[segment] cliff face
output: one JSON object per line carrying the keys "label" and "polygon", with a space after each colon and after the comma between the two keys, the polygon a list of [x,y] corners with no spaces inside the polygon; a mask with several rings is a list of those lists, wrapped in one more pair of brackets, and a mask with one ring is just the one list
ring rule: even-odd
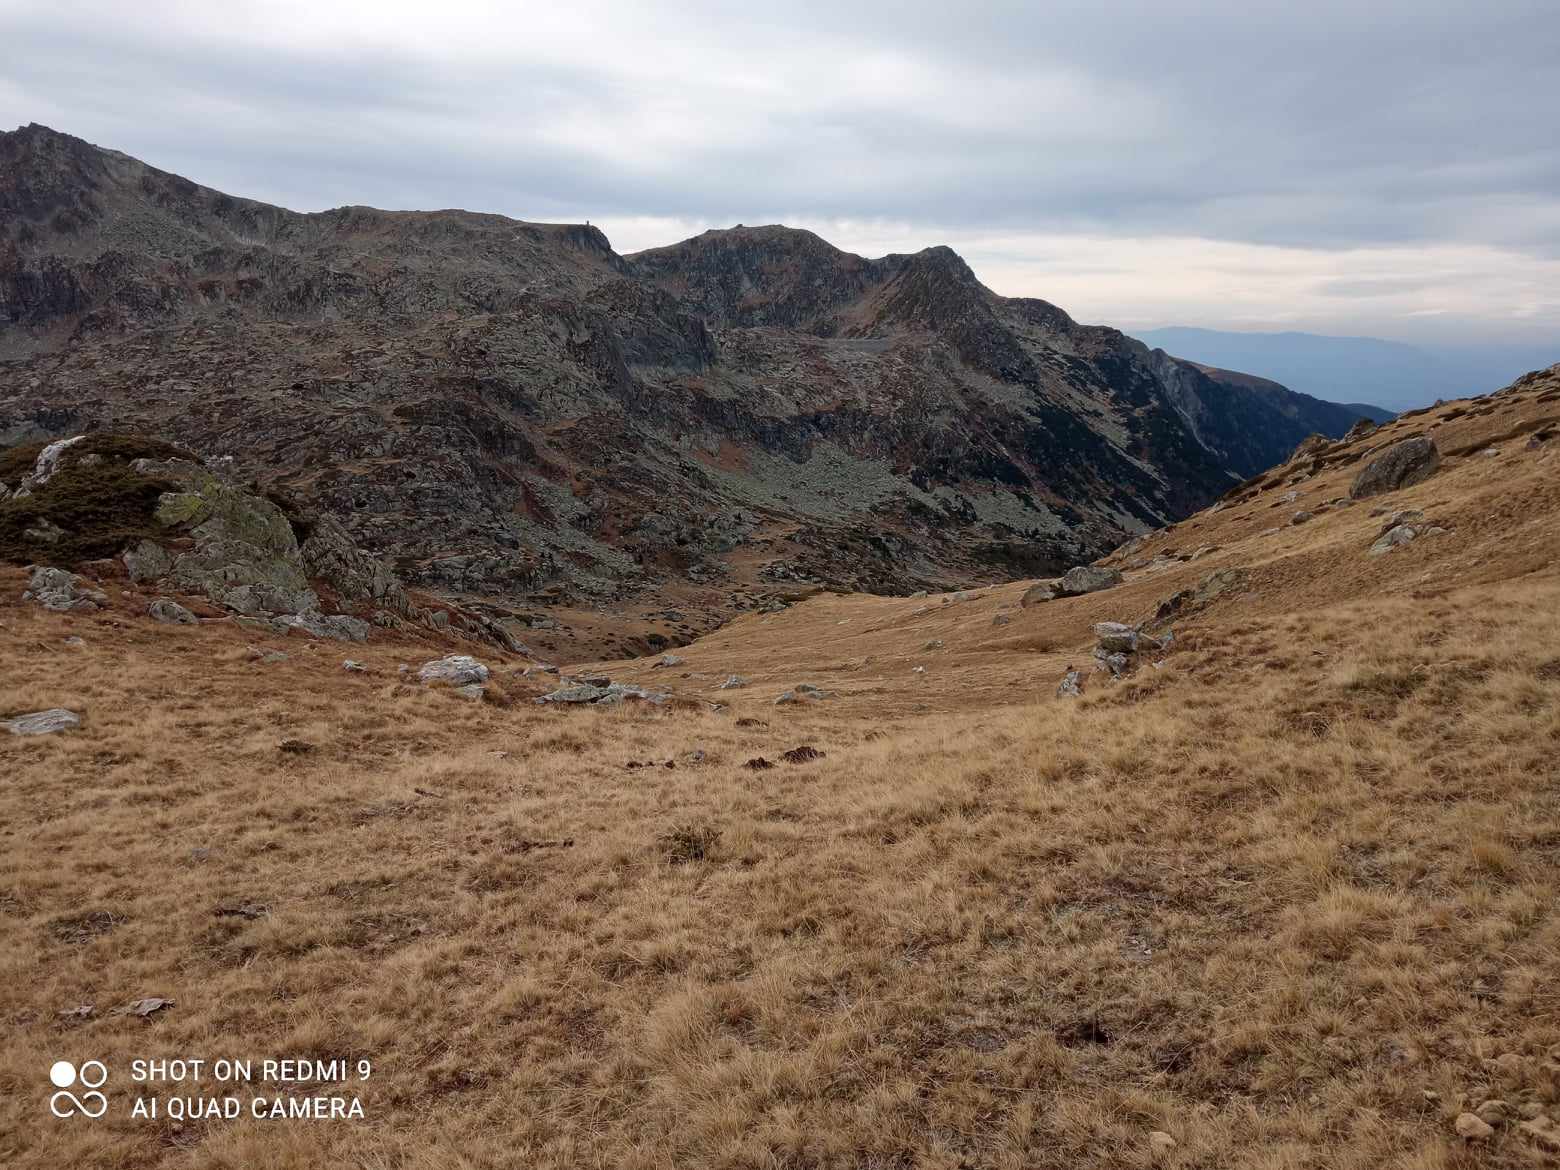
{"label": "cliff face", "polygon": [[261,481],[317,501],[414,584],[458,595],[620,597],[675,579],[725,594],[802,580],[889,592],[1055,571],[1108,550],[1129,534],[1186,514],[1287,453],[1312,430],[1341,435],[1353,413],[1176,360],[1104,328],[1079,326],[1054,305],[993,295],[948,248],[866,260],[787,227],[735,228],[623,258],[590,226],[534,224],[459,211],[416,213],[347,208],[306,215],[226,195],[35,125],[0,137],[0,445],[95,430],[139,430],[234,459]]}

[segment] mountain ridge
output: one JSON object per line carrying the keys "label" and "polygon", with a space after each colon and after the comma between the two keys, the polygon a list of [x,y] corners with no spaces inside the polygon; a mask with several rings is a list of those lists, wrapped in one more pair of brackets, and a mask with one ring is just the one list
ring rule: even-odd
{"label": "mountain ridge", "polygon": [[1047,301],[997,296],[946,246],[869,260],[782,225],[714,230],[677,244],[620,257],[600,229],[461,211],[401,212],[352,207],[302,214],[225,194],[35,125],[0,137],[0,322],[0,444],[110,428],[173,438],[207,455],[230,455],[261,482],[314,500],[415,585],[456,596],[602,605],[671,596],[693,630],[800,584],[893,593],[1057,571],[1208,503],[1234,483],[1280,460],[1311,431],[1340,435],[1356,418],[1344,408],[1253,392],[1101,326],[1084,326]]}

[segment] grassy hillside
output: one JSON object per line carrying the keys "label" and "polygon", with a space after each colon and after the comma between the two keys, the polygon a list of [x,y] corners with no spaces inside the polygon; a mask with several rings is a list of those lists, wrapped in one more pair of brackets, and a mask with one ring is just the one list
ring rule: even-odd
{"label": "grassy hillside", "polygon": [[[80,732],[0,742],[0,1009],[11,1031],[0,1065],[0,1160],[11,1166],[702,1167],[1530,1166],[1560,1156],[1560,783],[1560,438],[1560,374],[1491,397],[1421,413],[1255,481],[1224,504],[1115,556],[1124,585],[1022,609],[1023,584],[927,598],[820,596],[780,613],[747,616],[678,651],[683,660],[597,663],[612,678],[672,690],[668,705],[557,710],[527,701],[557,682],[495,655],[487,702],[468,702],[398,675],[449,647],[376,638],[352,650],[369,672],[344,672],[341,646],[258,636],[219,620],[167,628],[142,618],[146,597],[113,582],[114,609],[82,617],[21,605],[22,574],[0,569],[0,714],[60,705],[86,714]],[[362,1122],[131,1121],[128,1076],[111,1082],[111,1115],[95,1124],[55,1122],[41,1113],[50,1061],[177,1055],[370,1059],[373,1077],[306,1091],[359,1096]],[[1094,621],[1146,619],[1164,598],[1229,568],[1241,583],[1175,623],[1172,646],[1114,684],[1092,675],[1081,700],[1055,697],[1065,667],[1088,664]],[[1426,483],[1350,506],[1334,505],[1371,453],[1414,432],[1435,437],[1445,461]],[[1380,509],[1419,509],[1443,531],[1372,557]],[[174,1001],[145,1020],[115,1010],[150,995]],[[1465,1111],[1489,1119],[1491,1132],[1469,1142],[1456,1127]],[[832,697],[775,705],[801,682]],[[782,754],[807,745],[823,757],[792,764]]]}

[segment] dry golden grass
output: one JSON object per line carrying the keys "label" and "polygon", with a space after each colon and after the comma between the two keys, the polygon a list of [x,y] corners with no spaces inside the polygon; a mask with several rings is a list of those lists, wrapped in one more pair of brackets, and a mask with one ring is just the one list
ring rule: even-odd
{"label": "dry golden grass", "polygon": [[[537,708],[512,664],[497,673],[513,705],[478,704],[397,681],[396,663],[429,658],[427,645],[287,645],[288,662],[253,662],[233,627],[167,628],[115,614],[63,618],[18,605],[19,576],[0,578],[0,713],[66,704],[88,714],[80,733],[0,742],[0,1005],[9,1038],[0,1061],[0,1164],[44,1167],[680,1167],[1529,1166],[1554,1157],[1518,1123],[1560,1108],[1560,572],[1560,461],[1513,444],[1496,460],[1470,454],[1391,504],[1423,507],[1455,529],[1374,560],[1362,554],[1379,524],[1359,505],[1271,537],[1267,500],[1197,518],[1150,545],[1220,543],[1220,553],[1087,597],[1019,611],[1020,584],[959,601],[828,597],[736,623],[681,651],[685,666],[612,663],[610,673],[729,703],[599,711]],[[151,1056],[369,1058],[362,1122],[131,1122],[128,1061]],[[1158,599],[1220,566],[1248,566],[1253,585],[1183,624],[1165,663],[1069,702],[1052,695],[1063,666],[1086,660],[1090,621],[1144,616]],[[47,1066],[58,1058],[107,1062],[113,1111],[99,1123],[47,1117]],[[1467,1147],[1452,1129],[1456,1114],[1495,1097],[1510,1107],[1488,1142]],[[113,1010],[145,995],[176,1001],[148,1022]],[[779,708],[774,695],[804,681],[836,696]],[[1343,469],[1303,486],[1321,499],[1340,494]],[[779,754],[807,743],[826,757],[790,765]],[[715,691],[729,672],[750,677],[748,688]],[[348,653],[374,673],[341,672]],[[1177,1142],[1156,1156],[1153,1130]]]}

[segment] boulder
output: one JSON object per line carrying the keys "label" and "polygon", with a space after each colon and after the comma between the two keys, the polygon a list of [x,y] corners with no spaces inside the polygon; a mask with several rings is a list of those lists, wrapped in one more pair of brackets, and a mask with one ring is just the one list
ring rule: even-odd
{"label": "boulder", "polygon": [[621,683],[613,683],[603,688],[586,683],[579,683],[561,688],[537,699],[538,703],[588,704],[603,706],[615,706],[630,700],[646,701],[657,705],[666,703],[670,696],[665,693],[649,691],[643,688]]}
{"label": "boulder", "polygon": [[1123,581],[1122,574],[1117,570],[1094,566],[1076,566],[1065,573],[1060,581],[1060,593],[1064,596],[1076,596],[1106,589],[1119,584]]}
{"label": "boulder", "polygon": [[1493,1127],[1472,1113],[1464,1112],[1457,1117],[1454,1124],[1455,1132],[1467,1142],[1481,1142],[1487,1140],[1494,1132]]}
{"label": "boulder", "polygon": [[1367,418],[1362,417],[1355,422],[1343,437],[1343,442],[1349,442],[1373,433],[1377,428],[1377,424]]}
{"label": "boulder", "polygon": [[1125,653],[1109,651],[1101,647],[1096,647],[1093,654],[1096,660],[1096,671],[1108,671],[1113,678],[1118,677],[1128,672],[1132,666],[1132,657]]}
{"label": "boulder", "polygon": [[1425,516],[1422,511],[1414,509],[1396,510],[1387,515],[1379,530],[1378,535],[1384,534],[1392,529],[1401,525],[1410,525],[1417,526],[1425,520]]}
{"label": "boulder", "polygon": [[81,727],[81,715],[67,709],[55,708],[47,710],[18,716],[8,720],[0,720],[0,727],[15,735],[38,735],[55,733]]}
{"label": "boulder", "polygon": [[474,658],[466,655],[450,655],[443,658],[427,662],[420,667],[418,672],[419,680],[426,684],[438,684],[456,687],[487,682],[490,674],[489,668]]}
{"label": "boulder", "polygon": [[361,642],[366,641],[370,627],[368,622],[348,615],[326,615],[316,612],[306,612],[298,614],[284,614],[272,619],[273,626],[283,633],[300,632],[308,636],[342,641]]}
{"label": "boulder", "polygon": [[1093,629],[1099,648],[1107,652],[1116,652],[1133,653],[1138,650],[1140,637],[1139,633],[1135,627],[1119,622],[1101,622],[1094,625]]}
{"label": "boulder", "polygon": [[31,472],[23,476],[14,494],[16,498],[21,499],[30,496],[33,488],[45,485],[59,467],[61,459],[67,450],[84,439],[86,435],[78,435],[73,437],[54,441],[45,446],[38,455]]}
{"label": "boulder", "polygon": [[721,690],[742,688],[748,685],[748,680],[742,676],[733,674],[728,676],[726,680],[715,688]]}
{"label": "boulder", "polygon": [[89,586],[85,579],[64,569],[48,567],[34,567],[31,572],[28,589],[23,596],[24,601],[31,600],[54,612],[91,612],[107,604],[108,599],[106,594]]}
{"label": "boulder", "polygon": [[1025,608],[1053,600],[1060,595],[1060,582],[1041,582],[1029,588],[1020,599],[1020,605]]}
{"label": "boulder", "polygon": [[1370,547],[1367,553],[1371,556],[1379,556],[1389,553],[1398,546],[1411,542],[1421,534],[1413,525],[1401,524],[1392,527],[1381,535]]}
{"label": "boulder", "polygon": [[1161,625],[1175,618],[1202,608],[1221,595],[1244,586],[1248,573],[1244,568],[1233,567],[1215,571],[1202,579],[1195,587],[1183,590],[1162,601],[1148,624],[1154,626]]}
{"label": "boulder", "polygon": [[607,693],[607,688],[594,686],[588,683],[580,683],[562,687],[541,697],[536,701],[546,703],[592,703],[604,697]]}
{"label": "boulder", "polygon": [[194,613],[178,603],[166,598],[156,598],[148,607],[148,615],[160,623],[190,625],[198,623],[198,619]]}
{"label": "boulder", "polygon": [[1294,450],[1287,463],[1293,464],[1313,459],[1327,452],[1332,445],[1332,441],[1327,436],[1317,433],[1313,433],[1305,438]]}
{"label": "boulder", "polygon": [[1392,445],[1367,463],[1354,480],[1349,493],[1351,498],[1360,499],[1408,487],[1428,479],[1439,468],[1440,454],[1434,441],[1426,436],[1415,436]]}

